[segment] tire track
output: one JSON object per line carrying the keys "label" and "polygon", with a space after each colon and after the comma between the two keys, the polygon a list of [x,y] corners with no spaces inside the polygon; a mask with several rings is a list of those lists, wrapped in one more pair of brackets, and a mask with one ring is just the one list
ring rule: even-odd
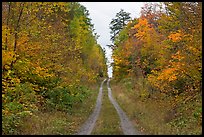
{"label": "tire track", "polygon": [[116,102],[112,96],[112,94],[111,89],[109,84],[110,80],[111,79],[108,79],[107,84],[108,92],[108,96],[111,102],[114,106],[120,118],[121,122],[121,126],[124,134],[127,135],[139,135],[140,133],[135,131],[135,130],[132,124],[125,113],[120,107],[117,102]]}
{"label": "tire track", "polygon": [[99,92],[97,99],[95,108],[93,112],[87,120],[82,126],[78,132],[77,131],[77,135],[90,135],[95,125],[97,119],[99,115],[101,109],[102,99],[103,85],[106,80],[105,78],[101,84]]}

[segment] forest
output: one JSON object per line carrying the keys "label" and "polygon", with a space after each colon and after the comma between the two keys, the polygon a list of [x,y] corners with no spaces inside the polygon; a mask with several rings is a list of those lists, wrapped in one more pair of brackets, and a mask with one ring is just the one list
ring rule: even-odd
{"label": "forest", "polygon": [[66,2],[3,2],[2,5],[2,86],[2,130],[3,134],[18,134],[15,129],[20,123],[22,118],[33,114],[34,112],[47,110],[69,111],[72,107],[74,103],[82,102],[89,95],[90,89],[90,85],[94,84],[98,81],[100,77],[106,77],[106,63],[104,52],[97,42],[97,34],[94,33],[93,26],[89,17],[89,14],[86,8],[78,3],[72,2],[64,3]]}
{"label": "forest", "polygon": [[[146,2],[142,8],[140,17],[131,19],[130,14],[122,9],[112,20],[109,25],[111,37],[110,38],[113,44],[109,47],[113,49],[112,57],[114,61],[112,64],[113,70],[113,78],[108,78],[105,51],[97,41],[99,36],[95,31],[93,22],[89,16],[89,12],[86,7],[77,2],[2,2],[2,135],[23,135],[34,134],[53,135],[75,134],[80,127],[89,118],[94,108],[97,99],[102,105],[98,110],[99,116],[92,134],[123,134],[119,123],[120,120],[113,105],[110,101],[110,97],[116,99],[115,104],[118,103],[127,115],[135,128],[143,134],[174,134],[178,135],[182,134],[202,134],[202,2],[164,2],[152,3]],[[98,90],[101,94],[97,98]],[[102,85],[107,83],[107,87]],[[109,95],[113,91],[113,96]]]}

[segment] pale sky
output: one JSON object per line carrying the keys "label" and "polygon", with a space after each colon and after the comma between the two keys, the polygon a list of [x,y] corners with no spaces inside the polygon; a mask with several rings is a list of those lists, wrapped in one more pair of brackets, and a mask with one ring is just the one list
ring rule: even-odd
{"label": "pale sky", "polygon": [[124,9],[124,11],[130,13],[130,15],[132,19],[137,18],[140,16],[141,7],[145,6],[144,5],[144,2],[80,2],[81,5],[85,6],[87,10],[88,10],[90,15],[89,18],[92,18],[91,23],[95,25],[94,26],[95,32],[101,37],[99,37],[97,42],[103,47],[101,48],[105,48],[106,52],[106,57],[108,61],[107,64],[109,66],[108,69],[108,76],[111,77],[112,77],[112,67],[110,67],[110,62],[114,62],[113,61],[111,57],[112,53],[112,50],[105,45],[112,44],[112,43],[110,40],[110,32],[109,25],[111,21],[121,9]]}

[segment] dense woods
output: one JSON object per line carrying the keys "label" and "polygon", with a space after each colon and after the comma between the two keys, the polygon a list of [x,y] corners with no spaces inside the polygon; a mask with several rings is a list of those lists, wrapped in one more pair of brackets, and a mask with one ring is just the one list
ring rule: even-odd
{"label": "dense woods", "polygon": [[107,76],[105,56],[103,51],[97,41],[97,35],[94,31],[93,25],[89,16],[88,10],[83,6],[75,2],[25,2],[3,2],[2,5],[2,86],[2,130],[3,134],[17,134],[16,128],[20,122],[21,118],[31,115],[36,111],[48,111],[57,110],[66,112],[70,110],[73,104],[78,102],[82,102],[85,97],[89,95],[89,85],[94,84],[101,77],[105,77]]}
{"label": "dense woods", "polygon": [[[197,124],[200,127],[202,123],[202,105],[201,101],[202,93],[202,84],[201,86],[202,78],[202,2],[165,2],[163,3],[146,3],[141,11],[141,16],[130,21],[127,24],[119,33],[114,40],[113,55],[114,62],[113,65],[113,77],[119,81],[125,79],[129,78],[133,86],[132,87],[135,93],[139,92],[140,96],[145,99],[151,98],[153,95],[157,98],[162,96],[162,99],[167,101],[171,98],[174,98],[171,104],[172,112],[176,109],[175,114],[179,112],[176,120],[168,121],[172,126],[179,128],[183,128],[191,122],[191,120],[195,120]],[[183,117],[187,113],[188,117]],[[192,115],[192,119],[189,119]],[[194,104],[200,102],[196,105]]]}
{"label": "dense woods", "polygon": [[[104,51],[97,42],[98,35],[94,31],[94,27],[89,16],[89,12],[84,6],[77,2],[2,2],[2,134],[72,134],[76,132],[84,121],[86,120],[93,110],[99,89],[99,83],[107,77],[107,62]],[[126,113],[137,129],[145,134],[202,134],[202,16],[202,2],[166,2],[146,3],[142,8],[140,17],[132,19],[129,13],[121,9],[112,20],[109,27],[111,36],[110,40],[114,43],[108,46],[113,49],[113,76],[110,82],[110,86],[113,92],[113,96],[121,107]],[[112,133],[112,130],[117,133],[122,134],[119,130],[119,121],[114,109],[108,99],[107,89],[103,85],[104,91],[104,97],[101,116],[95,128],[99,131],[105,127],[104,134]]]}

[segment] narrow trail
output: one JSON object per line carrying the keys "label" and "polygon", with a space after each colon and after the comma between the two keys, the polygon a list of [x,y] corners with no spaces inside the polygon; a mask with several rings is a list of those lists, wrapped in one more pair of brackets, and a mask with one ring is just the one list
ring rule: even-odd
{"label": "narrow trail", "polygon": [[111,102],[114,106],[119,116],[121,121],[121,125],[124,135],[137,135],[141,133],[137,132],[136,132],[131,122],[128,118],[124,111],[122,110],[118,104],[114,99],[112,96],[112,94],[111,89],[109,84],[110,80],[109,78],[107,82],[108,94],[109,98]]}
{"label": "narrow trail", "polygon": [[97,99],[95,108],[93,112],[87,120],[82,126],[77,134],[78,135],[90,135],[95,125],[97,119],[99,115],[101,108],[102,100],[103,84],[106,80],[105,78],[104,80],[101,84],[99,92]]}
{"label": "narrow trail", "polygon": [[[101,108],[102,101],[103,85],[106,80],[107,79],[104,79],[100,86],[99,93],[97,99],[95,108],[93,112],[87,120],[82,126],[78,132],[75,134],[80,135],[90,135],[94,127],[100,112]],[[112,96],[112,92],[109,84],[110,80],[111,79],[108,79],[107,84],[108,91],[108,95],[109,99],[115,108],[120,118],[121,124],[120,124],[122,128],[124,135],[139,135],[140,133],[135,131],[135,130],[131,122],[128,118],[124,111],[122,110],[118,104],[114,99]]]}

